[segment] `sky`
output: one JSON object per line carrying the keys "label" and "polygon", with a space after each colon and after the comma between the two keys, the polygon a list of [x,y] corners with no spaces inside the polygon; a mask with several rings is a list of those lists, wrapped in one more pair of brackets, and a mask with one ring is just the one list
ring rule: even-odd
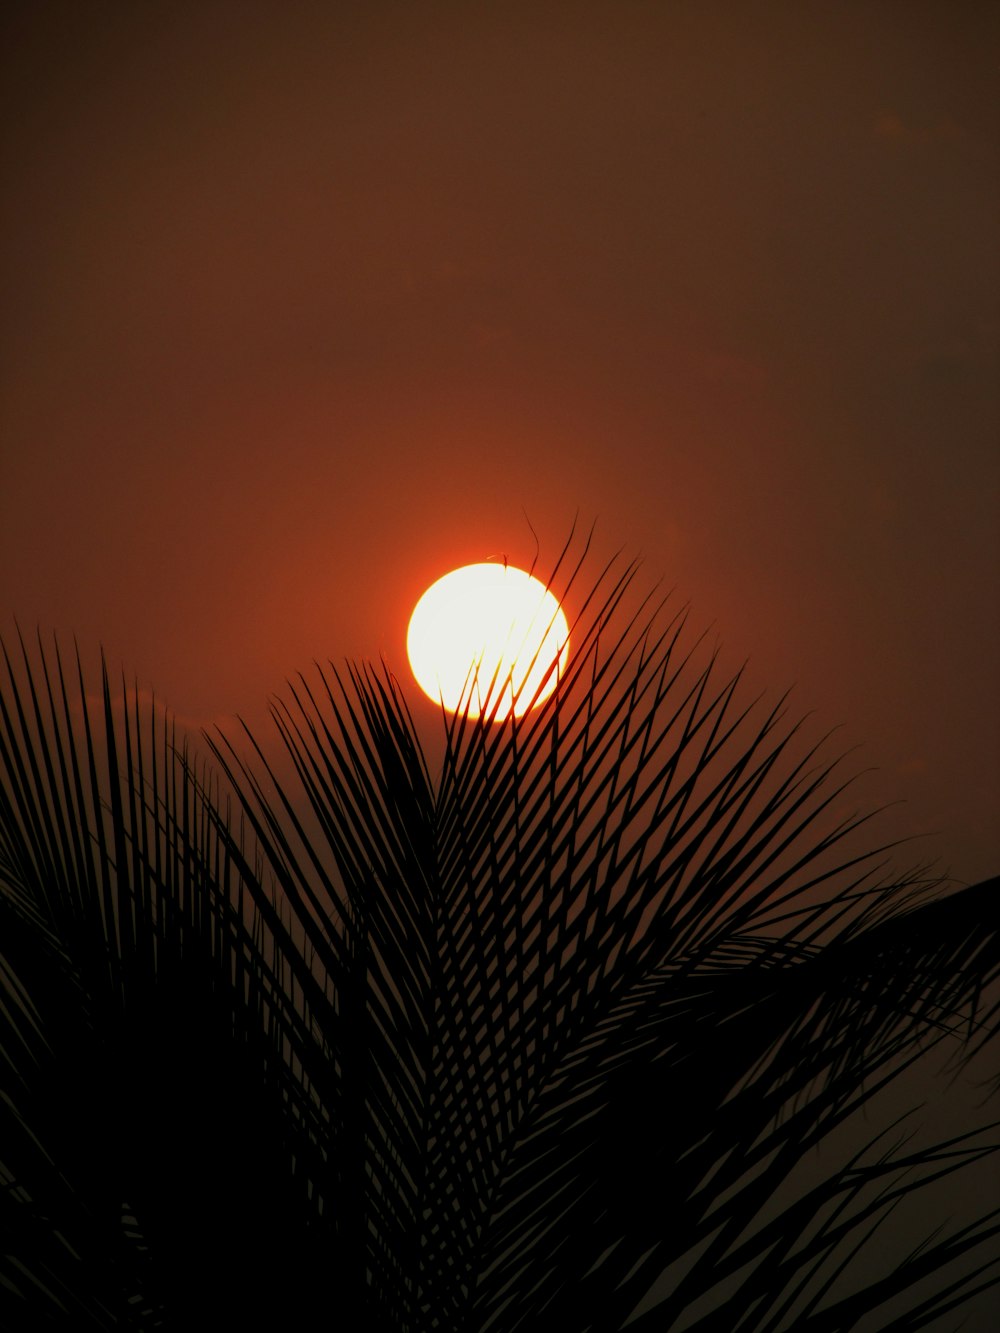
{"label": "sky", "polygon": [[263,727],[267,696],[313,660],[381,657],[404,679],[406,619],[424,587],[452,567],[501,553],[524,565],[553,563],[574,522],[595,527],[593,573],[614,549],[642,558],[640,581],[664,583],[757,690],[784,691],[857,751],[870,801],[900,800],[892,826],[963,881],[1000,870],[1000,493],[998,10],[988,3],[503,3],[19,3],[4,6],[0,332],[0,632],[39,626],[107,656],[196,727],[240,714]]}

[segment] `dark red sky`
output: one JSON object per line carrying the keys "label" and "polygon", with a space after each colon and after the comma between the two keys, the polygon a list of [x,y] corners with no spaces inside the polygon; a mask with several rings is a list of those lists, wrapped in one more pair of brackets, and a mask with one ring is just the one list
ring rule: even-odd
{"label": "dark red sky", "polygon": [[978,879],[1000,867],[998,310],[998,12],[988,3],[798,4],[692,3],[450,4],[199,3],[56,5],[34,0],[5,6],[3,96],[2,476],[0,480],[0,615],[80,634],[194,721],[261,712],[266,695],[313,658],[386,656],[401,673],[407,614],[425,584],[454,565],[502,551],[527,564],[534,551],[521,506],[541,534],[543,566],[555,556],[576,511],[597,524],[600,553],[622,544],[693,606],[698,628],[714,621],[734,663],[748,653],[753,685],[786,688],[881,770],[872,798],[904,798],[903,831],[941,830],[926,846],[961,878]]}

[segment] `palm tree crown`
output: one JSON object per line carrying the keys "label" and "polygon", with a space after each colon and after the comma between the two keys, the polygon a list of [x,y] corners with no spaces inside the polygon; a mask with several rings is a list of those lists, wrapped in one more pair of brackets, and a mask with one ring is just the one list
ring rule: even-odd
{"label": "palm tree crown", "polygon": [[916,1190],[993,1152],[985,1130],[918,1147],[883,1133],[832,1163],[816,1153],[935,1044],[971,1057],[996,1031],[998,1010],[982,1000],[1000,972],[996,881],[957,891],[923,871],[891,872],[885,847],[861,845],[867,817],[842,813],[846,783],[778,706],[740,702],[740,684],[685,644],[685,614],[630,603],[636,567],[610,564],[583,596],[570,542],[549,581],[581,602],[569,666],[550,699],[520,720],[448,719],[440,772],[432,776],[401,690],[387,669],[318,667],[272,706],[290,775],[250,736],[208,736],[211,764],[199,759],[164,713],[126,689],[90,700],[78,665],[72,683],[58,648],[9,654],[0,708],[0,1167],[10,1244],[0,1266],[0,1303],[9,1327],[176,1328],[207,1310],[295,1329],[323,1310],[329,1328],[403,1330],[746,1330],[929,1327],[995,1279],[1000,1211],[935,1235],[873,1276],[851,1277],[871,1230]]}

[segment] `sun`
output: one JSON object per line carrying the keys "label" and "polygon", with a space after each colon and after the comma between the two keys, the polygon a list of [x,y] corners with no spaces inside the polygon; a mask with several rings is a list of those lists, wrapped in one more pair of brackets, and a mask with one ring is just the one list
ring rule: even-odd
{"label": "sun", "polygon": [[549,697],[566,665],[570,646],[567,619],[554,595],[537,578],[507,564],[481,563],[454,569],[429,587],[416,604],[407,629],[407,653],[416,682],[431,699],[453,713],[467,709],[470,717],[485,715],[496,722],[520,716]]}

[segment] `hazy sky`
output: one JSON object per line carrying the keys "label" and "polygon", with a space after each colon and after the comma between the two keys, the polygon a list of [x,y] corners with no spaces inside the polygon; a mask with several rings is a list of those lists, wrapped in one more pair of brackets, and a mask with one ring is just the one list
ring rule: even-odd
{"label": "hazy sky", "polygon": [[386,657],[403,674],[406,617],[424,585],[455,565],[503,551],[526,564],[535,552],[522,505],[552,562],[578,510],[602,554],[622,545],[720,635],[734,663],[748,653],[753,686],[785,689],[881,769],[871,796],[904,799],[903,831],[941,830],[923,849],[969,880],[1000,869],[1000,630],[997,82],[1000,9],[989,3],[436,3],[29,3],[3,7],[3,256],[0,453],[0,614],[5,638],[13,617],[97,644],[191,720],[261,713],[266,695],[313,658]]}

